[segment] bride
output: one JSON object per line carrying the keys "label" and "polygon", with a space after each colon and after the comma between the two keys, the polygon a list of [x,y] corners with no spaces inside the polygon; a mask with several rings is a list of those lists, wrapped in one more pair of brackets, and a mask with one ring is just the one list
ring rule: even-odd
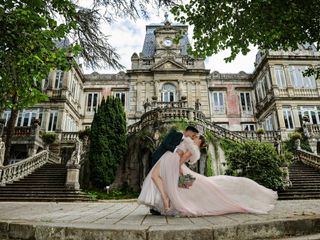
{"label": "bride", "polygon": [[[243,177],[223,176],[225,175],[209,177],[204,176],[190,170],[184,163],[188,162],[192,164],[196,163],[200,157],[200,148],[205,145],[205,138],[202,136],[196,136],[193,140],[187,136],[177,147],[175,152],[167,151],[159,160],[149,173],[145,180],[140,194],[138,198],[138,202],[154,208],[165,215],[190,216],[219,215],[230,213],[257,213],[264,214],[273,209],[277,198],[277,192],[260,185],[252,180]],[[196,178],[190,188],[182,188],[178,187],[178,183],[180,174],[184,175],[189,174]]]}

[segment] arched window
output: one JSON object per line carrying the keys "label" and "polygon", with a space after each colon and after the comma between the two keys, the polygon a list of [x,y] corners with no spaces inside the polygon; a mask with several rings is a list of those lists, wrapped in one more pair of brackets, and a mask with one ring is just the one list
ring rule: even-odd
{"label": "arched window", "polygon": [[176,97],[176,88],[173,84],[167,83],[163,85],[161,93],[161,98],[163,102],[170,102],[175,101]]}

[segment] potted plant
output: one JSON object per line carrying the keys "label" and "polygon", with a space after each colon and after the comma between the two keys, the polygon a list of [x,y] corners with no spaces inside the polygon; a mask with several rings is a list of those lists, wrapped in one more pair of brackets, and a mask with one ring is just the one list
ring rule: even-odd
{"label": "potted plant", "polygon": [[46,147],[50,147],[48,146],[52,144],[57,140],[57,134],[55,133],[43,133],[42,132],[41,137],[46,146]]}
{"label": "potted plant", "polygon": [[265,130],[261,128],[257,130],[256,133],[260,142],[262,141],[262,135],[265,134]]}

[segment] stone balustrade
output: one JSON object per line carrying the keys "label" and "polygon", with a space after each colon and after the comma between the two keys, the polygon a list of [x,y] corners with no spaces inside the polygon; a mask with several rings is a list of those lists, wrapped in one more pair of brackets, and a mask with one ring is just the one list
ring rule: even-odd
{"label": "stone balustrade", "polygon": [[141,119],[140,121],[129,126],[128,127],[128,132],[129,134],[133,134],[139,131],[145,127],[151,125],[157,121],[166,122],[171,121],[177,119],[187,119],[192,121],[200,119],[204,120],[205,117],[203,113],[199,111],[194,110],[190,108],[181,108],[170,107],[166,108],[157,108],[149,111],[142,115]]}
{"label": "stone balustrade", "polygon": [[64,142],[75,142],[79,135],[79,132],[62,132],[61,135],[61,141]]}
{"label": "stone balustrade", "polygon": [[316,168],[320,170],[320,156],[316,154],[312,153],[309,152],[301,149],[298,149],[297,152],[298,158],[304,163],[308,165]]}
{"label": "stone balustrade", "polygon": [[151,107],[152,109],[161,108],[185,108],[189,107],[187,105],[187,101],[168,102],[160,102],[154,101],[152,102],[151,103]]}
{"label": "stone balustrade", "polygon": [[[281,132],[279,131],[266,131],[265,133],[260,135],[261,136],[261,140],[263,142],[273,142],[276,140],[282,139],[281,138]],[[256,132],[257,131],[234,131],[232,132],[236,133],[246,139],[253,140],[255,140],[260,141],[260,137],[259,136]]]}
{"label": "stone balustrade", "polygon": [[[27,136],[34,136],[36,133],[35,129],[37,129],[32,126],[18,126],[20,127],[15,127],[14,130],[14,136],[22,136],[20,137]],[[7,129],[7,127],[4,127],[3,130],[3,135],[6,135]]]}
{"label": "stone balustrade", "polygon": [[130,135],[140,131],[145,127],[153,125],[156,121],[165,122],[169,122],[173,121],[177,119],[186,119],[191,121],[195,121],[199,124],[205,129],[212,131],[216,136],[220,137],[224,137],[233,140],[237,142],[241,142],[245,141],[245,138],[238,134],[219,126],[214,123],[207,121],[204,114],[200,111],[195,110],[191,108],[174,107],[170,107],[162,108],[160,107],[147,112],[143,114],[140,121],[129,126],[128,127],[128,134]]}
{"label": "stone balustrade", "polygon": [[313,137],[320,138],[320,125],[318,124],[305,124],[304,127],[307,132],[306,133],[307,136],[309,137]]}
{"label": "stone balustrade", "polygon": [[9,165],[5,166],[0,166],[0,185],[3,186],[14,181],[16,181],[28,175],[41,166],[48,162],[49,156],[49,152],[46,150],[43,151],[33,156],[14,164]]}
{"label": "stone balustrade", "polygon": [[246,139],[240,135],[235,132],[231,131],[213,123],[205,120],[198,119],[198,123],[199,123],[205,128],[210,131],[214,133],[215,136],[223,138],[226,138],[236,142],[243,143]]}

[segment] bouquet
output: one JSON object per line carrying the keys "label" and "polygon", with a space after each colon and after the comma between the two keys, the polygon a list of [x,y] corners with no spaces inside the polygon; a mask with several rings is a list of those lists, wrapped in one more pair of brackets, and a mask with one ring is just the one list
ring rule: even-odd
{"label": "bouquet", "polygon": [[183,175],[179,177],[178,183],[178,187],[183,188],[187,188],[187,189],[192,186],[192,185],[196,178],[194,177],[190,174],[185,174],[187,175]]}

